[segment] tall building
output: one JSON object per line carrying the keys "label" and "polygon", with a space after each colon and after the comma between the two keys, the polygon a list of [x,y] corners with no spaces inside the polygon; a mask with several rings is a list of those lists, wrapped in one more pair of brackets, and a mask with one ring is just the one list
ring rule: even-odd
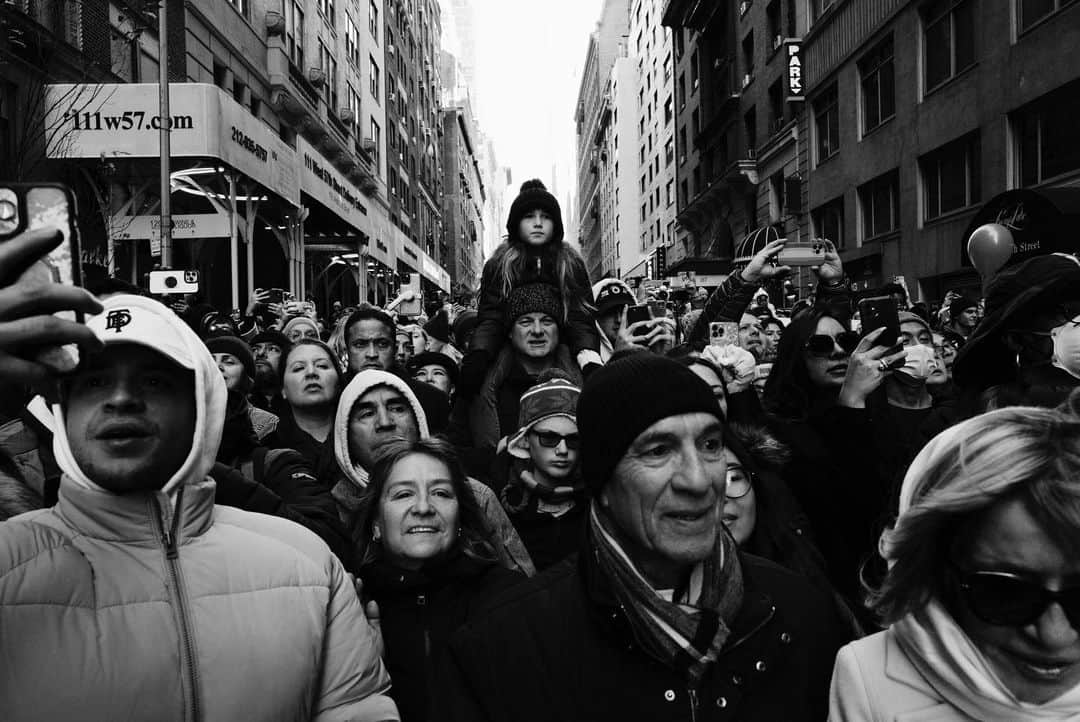
{"label": "tall building", "polygon": [[508,208],[504,200],[508,186],[508,171],[499,165],[493,141],[479,131],[480,140],[477,146],[477,154],[480,165],[483,184],[487,191],[485,198],[484,212],[482,258],[489,258],[503,239]]}
{"label": "tall building", "polygon": [[[826,236],[839,243],[848,275],[861,286],[875,286],[901,274],[916,298],[941,299],[950,288],[979,286],[979,279],[964,257],[967,229],[981,206],[1004,192],[1025,187],[1074,213],[1080,208],[1080,139],[1072,126],[1080,110],[1080,66],[1072,56],[1080,41],[1080,4],[1066,0],[979,2],[972,0],[938,0],[918,3],[899,0],[857,0],[845,3],[813,2],[804,44],[807,108],[801,119],[800,173],[808,180],[803,191],[808,212],[802,218],[803,235]],[[1034,200],[1006,207],[993,218],[1020,233],[1034,220]]]}
{"label": "tall building", "polygon": [[609,90],[612,69],[617,57],[626,55],[626,40],[629,30],[629,0],[605,0],[596,29],[590,36],[577,102],[575,117],[577,175],[577,199],[578,237],[589,274],[594,280],[618,272],[613,267],[605,267],[602,217],[604,206],[601,190],[606,185],[602,183],[601,166],[609,163],[614,164],[616,159],[604,153],[605,128],[612,115]]}
{"label": "tall building", "polygon": [[[437,134],[438,70],[429,60],[439,24],[431,3],[370,0],[191,0],[168,3],[173,267],[199,269],[206,298],[219,307],[243,307],[253,287],[280,287],[328,306],[330,300],[385,302],[397,289],[401,272],[420,273],[428,290],[449,290],[449,274],[438,265],[438,142],[420,142]],[[79,194],[103,221],[85,235],[90,259],[137,283],[160,261],[161,241],[157,227],[159,162],[157,73],[159,52],[156,14],[136,11],[146,4],[114,0],[17,1],[1,4],[0,52],[7,54],[29,43],[49,48],[53,58],[91,54],[82,64],[65,61],[74,72],[47,71],[36,78],[49,90],[45,106],[36,111],[22,102],[7,125],[0,119],[0,147],[12,146],[12,127],[40,121],[55,140],[45,153],[91,186]],[[30,81],[5,73],[3,94],[23,94]]]}
{"label": "tall building", "polygon": [[675,163],[674,64],[670,31],[661,25],[664,7],[663,0],[634,0],[631,12],[629,47],[635,70],[634,120],[637,144],[632,150],[637,154],[635,180],[636,186],[637,236],[634,244],[623,248],[620,261],[622,278],[657,278],[661,270],[657,261],[666,259],[666,248],[674,243],[676,206],[675,191]]}

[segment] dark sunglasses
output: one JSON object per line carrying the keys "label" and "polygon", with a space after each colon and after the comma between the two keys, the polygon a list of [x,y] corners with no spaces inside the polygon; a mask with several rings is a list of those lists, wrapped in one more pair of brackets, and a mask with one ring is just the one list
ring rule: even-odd
{"label": "dark sunglasses", "polygon": [[560,443],[565,441],[567,448],[571,450],[576,450],[580,448],[580,436],[576,433],[564,435],[551,431],[537,431],[533,430],[531,433],[537,440],[542,447],[549,448],[556,448]]}
{"label": "dark sunglasses", "polygon": [[1080,586],[1057,591],[1048,589],[1032,581],[1011,573],[991,571],[975,571],[967,572],[953,566],[953,570],[964,601],[974,616],[988,624],[998,626],[1021,627],[1032,623],[1043,615],[1050,604],[1056,602],[1061,606],[1073,627],[1080,630]]}
{"label": "dark sunglasses", "polygon": [[813,356],[826,357],[832,354],[837,344],[846,354],[851,354],[858,345],[860,338],[856,332],[845,331],[834,336],[823,334],[815,334],[810,336],[805,345],[807,353]]}

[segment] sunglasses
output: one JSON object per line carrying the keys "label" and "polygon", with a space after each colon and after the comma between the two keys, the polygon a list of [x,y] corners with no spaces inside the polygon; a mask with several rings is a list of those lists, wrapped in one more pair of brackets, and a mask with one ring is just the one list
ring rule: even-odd
{"label": "sunglasses", "polygon": [[565,442],[568,449],[577,451],[580,447],[580,435],[576,433],[564,435],[551,431],[537,431],[533,430],[531,433],[541,446],[547,448],[557,448],[561,442]]}
{"label": "sunglasses", "polygon": [[991,571],[979,571],[967,572],[953,567],[964,602],[975,617],[988,624],[998,626],[1020,627],[1033,623],[1043,615],[1051,603],[1059,603],[1074,628],[1080,629],[1080,587],[1073,587],[1057,591],[1048,589],[1036,583],[1011,573]]}
{"label": "sunglasses", "polygon": [[810,336],[805,345],[806,350],[809,355],[821,357],[827,357],[831,355],[837,345],[847,354],[851,354],[858,345],[860,338],[856,332],[844,331],[834,336],[823,334],[815,334]]}
{"label": "sunglasses", "polygon": [[728,467],[727,474],[726,498],[731,499],[737,499],[746,496],[750,491],[752,487],[753,475],[742,467]]}

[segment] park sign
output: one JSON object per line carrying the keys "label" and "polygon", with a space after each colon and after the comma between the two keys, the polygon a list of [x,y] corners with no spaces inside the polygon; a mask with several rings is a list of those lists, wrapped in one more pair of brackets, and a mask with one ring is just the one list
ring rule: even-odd
{"label": "park sign", "polygon": [[[296,153],[271,127],[253,115],[242,105],[215,85],[199,83],[170,83],[171,124],[170,145],[172,158],[211,158],[225,163],[297,207],[300,201],[299,164]],[[49,158],[111,160],[160,157],[159,93],[157,84],[56,84],[47,86],[46,132],[49,140],[47,151]]]}
{"label": "park sign", "polygon": [[802,48],[801,39],[789,38],[785,42],[786,90],[786,98],[788,102],[805,100],[805,93],[803,67]]}

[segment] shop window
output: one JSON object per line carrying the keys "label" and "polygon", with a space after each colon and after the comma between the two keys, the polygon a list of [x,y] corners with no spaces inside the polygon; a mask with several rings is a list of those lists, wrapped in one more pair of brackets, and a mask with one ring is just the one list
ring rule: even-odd
{"label": "shop window", "polygon": [[840,196],[812,210],[811,217],[815,237],[829,240],[833,242],[837,249],[845,249],[844,228],[844,206],[843,197]]}
{"label": "shop window", "polygon": [[1050,179],[1080,170],[1080,137],[1076,133],[1075,124],[1080,112],[1080,79],[1067,84],[1013,113],[1010,118],[1016,155],[1017,181],[1020,186],[1036,185]]}
{"label": "shop window", "polygon": [[899,226],[898,217],[899,176],[897,170],[893,170],[860,186],[858,192],[862,224],[862,239],[870,239],[897,230]]}
{"label": "shop window", "polygon": [[838,152],[839,146],[839,132],[838,91],[836,83],[824,91],[813,103],[814,125],[816,136],[817,162],[820,163]]}
{"label": "shop window", "polygon": [[861,80],[863,120],[863,133],[868,132],[894,116],[895,112],[895,86],[893,60],[893,39],[891,34],[860,60],[858,64]]}
{"label": "shop window", "polygon": [[980,199],[979,156],[979,140],[977,132],[950,143],[921,157],[919,161],[923,193],[923,220],[929,221],[942,215],[974,204]]}
{"label": "shop window", "polygon": [[923,35],[924,90],[928,92],[939,86],[975,63],[975,0],[935,0],[922,7]]}

